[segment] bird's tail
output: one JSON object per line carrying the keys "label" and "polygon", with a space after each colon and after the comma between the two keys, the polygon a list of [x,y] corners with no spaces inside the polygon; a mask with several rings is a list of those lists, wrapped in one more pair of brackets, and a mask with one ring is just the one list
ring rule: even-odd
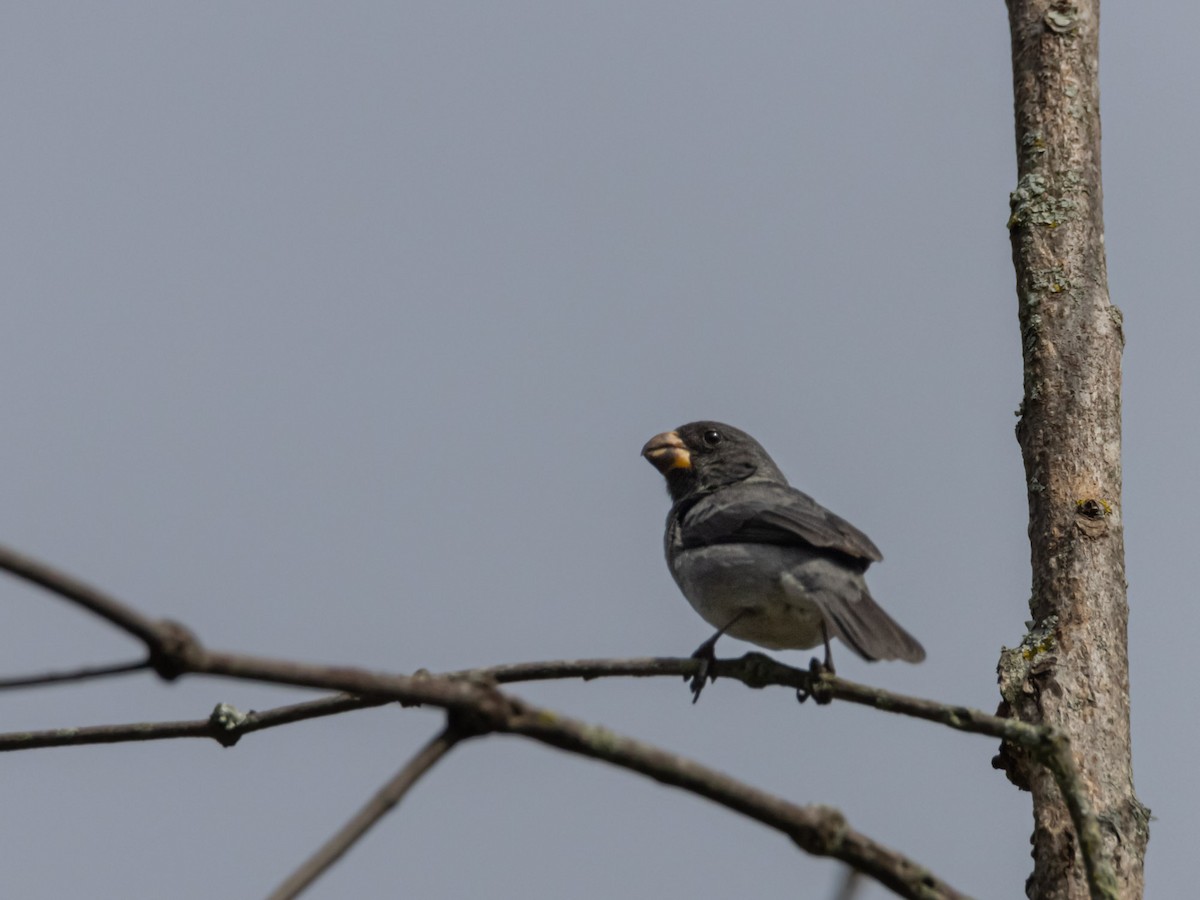
{"label": "bird's tail", "polygon": [[818,591],[810,594],[820,607],[831,632],[867,661],[898,659],[916,664],[925,659],[926,653],[921,644],[882,609],[873,599],[864,583],[859,583],[860,590],[848,597],[846,591]]}

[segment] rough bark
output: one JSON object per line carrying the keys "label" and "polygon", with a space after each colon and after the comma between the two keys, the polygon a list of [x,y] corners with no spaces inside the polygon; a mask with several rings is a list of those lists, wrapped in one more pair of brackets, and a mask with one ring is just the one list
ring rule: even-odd
{"label": "rough bark", "polygon": [[1116,884],[1088,886],[1079,840],[1055,782],[1043,768],[1016,747],[1006,744],[996,762],[1016,784],[1033,792],[1033,870],[1025,889],[1030,898],[1141,897],[1148,813],[1134,795],[1130,744],[1126,590],[1121,506],[1120,357],[1123,345],[1122,317],[1108,296],[1102,211],[1098,69],[1099,0],[1008,0],[1012,46],[1018,175],[1010,223],[1024,361],[1024,394],[1017,431],[1027,478],[1032,571],[1029,631],[1020,647],[1002,652],[999,668],[1003,714],[1059,728],[1069,738],[1090,804],[1103,826],[1103,846],[1087,850],[1109,855]]}

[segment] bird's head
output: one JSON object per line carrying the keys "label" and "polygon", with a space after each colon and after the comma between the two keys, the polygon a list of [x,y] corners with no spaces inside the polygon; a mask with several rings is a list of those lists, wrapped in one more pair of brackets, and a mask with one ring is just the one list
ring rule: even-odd
{"label": "bird's head", "polygon": [[697,421],[655,436],[642,447],[642,454],[665,477],[670,495],[675,502],[691,495],[709,492],[723,486],[751,479],[788,483],[772,459],[756,440],[741,430],[719,422]]}

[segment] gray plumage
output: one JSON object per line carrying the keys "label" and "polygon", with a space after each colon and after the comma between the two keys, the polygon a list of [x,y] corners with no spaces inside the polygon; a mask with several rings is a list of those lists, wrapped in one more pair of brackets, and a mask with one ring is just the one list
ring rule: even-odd
{"label": "gray plumage", "polygon": [[652,438],[642,452],[665,476],[674,503],[667,518],[665,548],[668,566],[683,594],[703,619],[723,633],[772,649],[809,649],[836,637],[866,660],[899,659],[917,663],[926,657],[922,646],[873,601],[862,573],[883,555],[864,533],[791,486],[765,450],[748,434],[720,422],[695,422]]}

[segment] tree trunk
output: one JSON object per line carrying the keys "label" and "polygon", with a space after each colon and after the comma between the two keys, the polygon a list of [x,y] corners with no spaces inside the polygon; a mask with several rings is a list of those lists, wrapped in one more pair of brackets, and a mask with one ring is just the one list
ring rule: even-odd
{"label": "tree trunk", "polygon": [[[1104,826],[1104,846],[1117,877],[1117,897],[1141,897],[1149,813],[1134,796],[1130,745],[1126,591],[1121,507],[1120,358],[1123,342],[1121,313],[1108,298],[1102,212],[1098,67],[1099,0],[1008,0],[1013,58],[1018,181],[1012,197],[1011,233],[1024,361],[1024,394],[1017,431],[1027,478],[1032,571],[1029,631],[1020,647],[1002,652],[999,668],[1003,713],[1032,723],[1056,726],[1069,737],[1091,806]],[[1032,899],[1089,897],[1078,839],[1055,782],[1038,764],[1012,746],[1004,746],[997,763],[1016,784],[1033,792],[1035,866],[1025,889]]]}

